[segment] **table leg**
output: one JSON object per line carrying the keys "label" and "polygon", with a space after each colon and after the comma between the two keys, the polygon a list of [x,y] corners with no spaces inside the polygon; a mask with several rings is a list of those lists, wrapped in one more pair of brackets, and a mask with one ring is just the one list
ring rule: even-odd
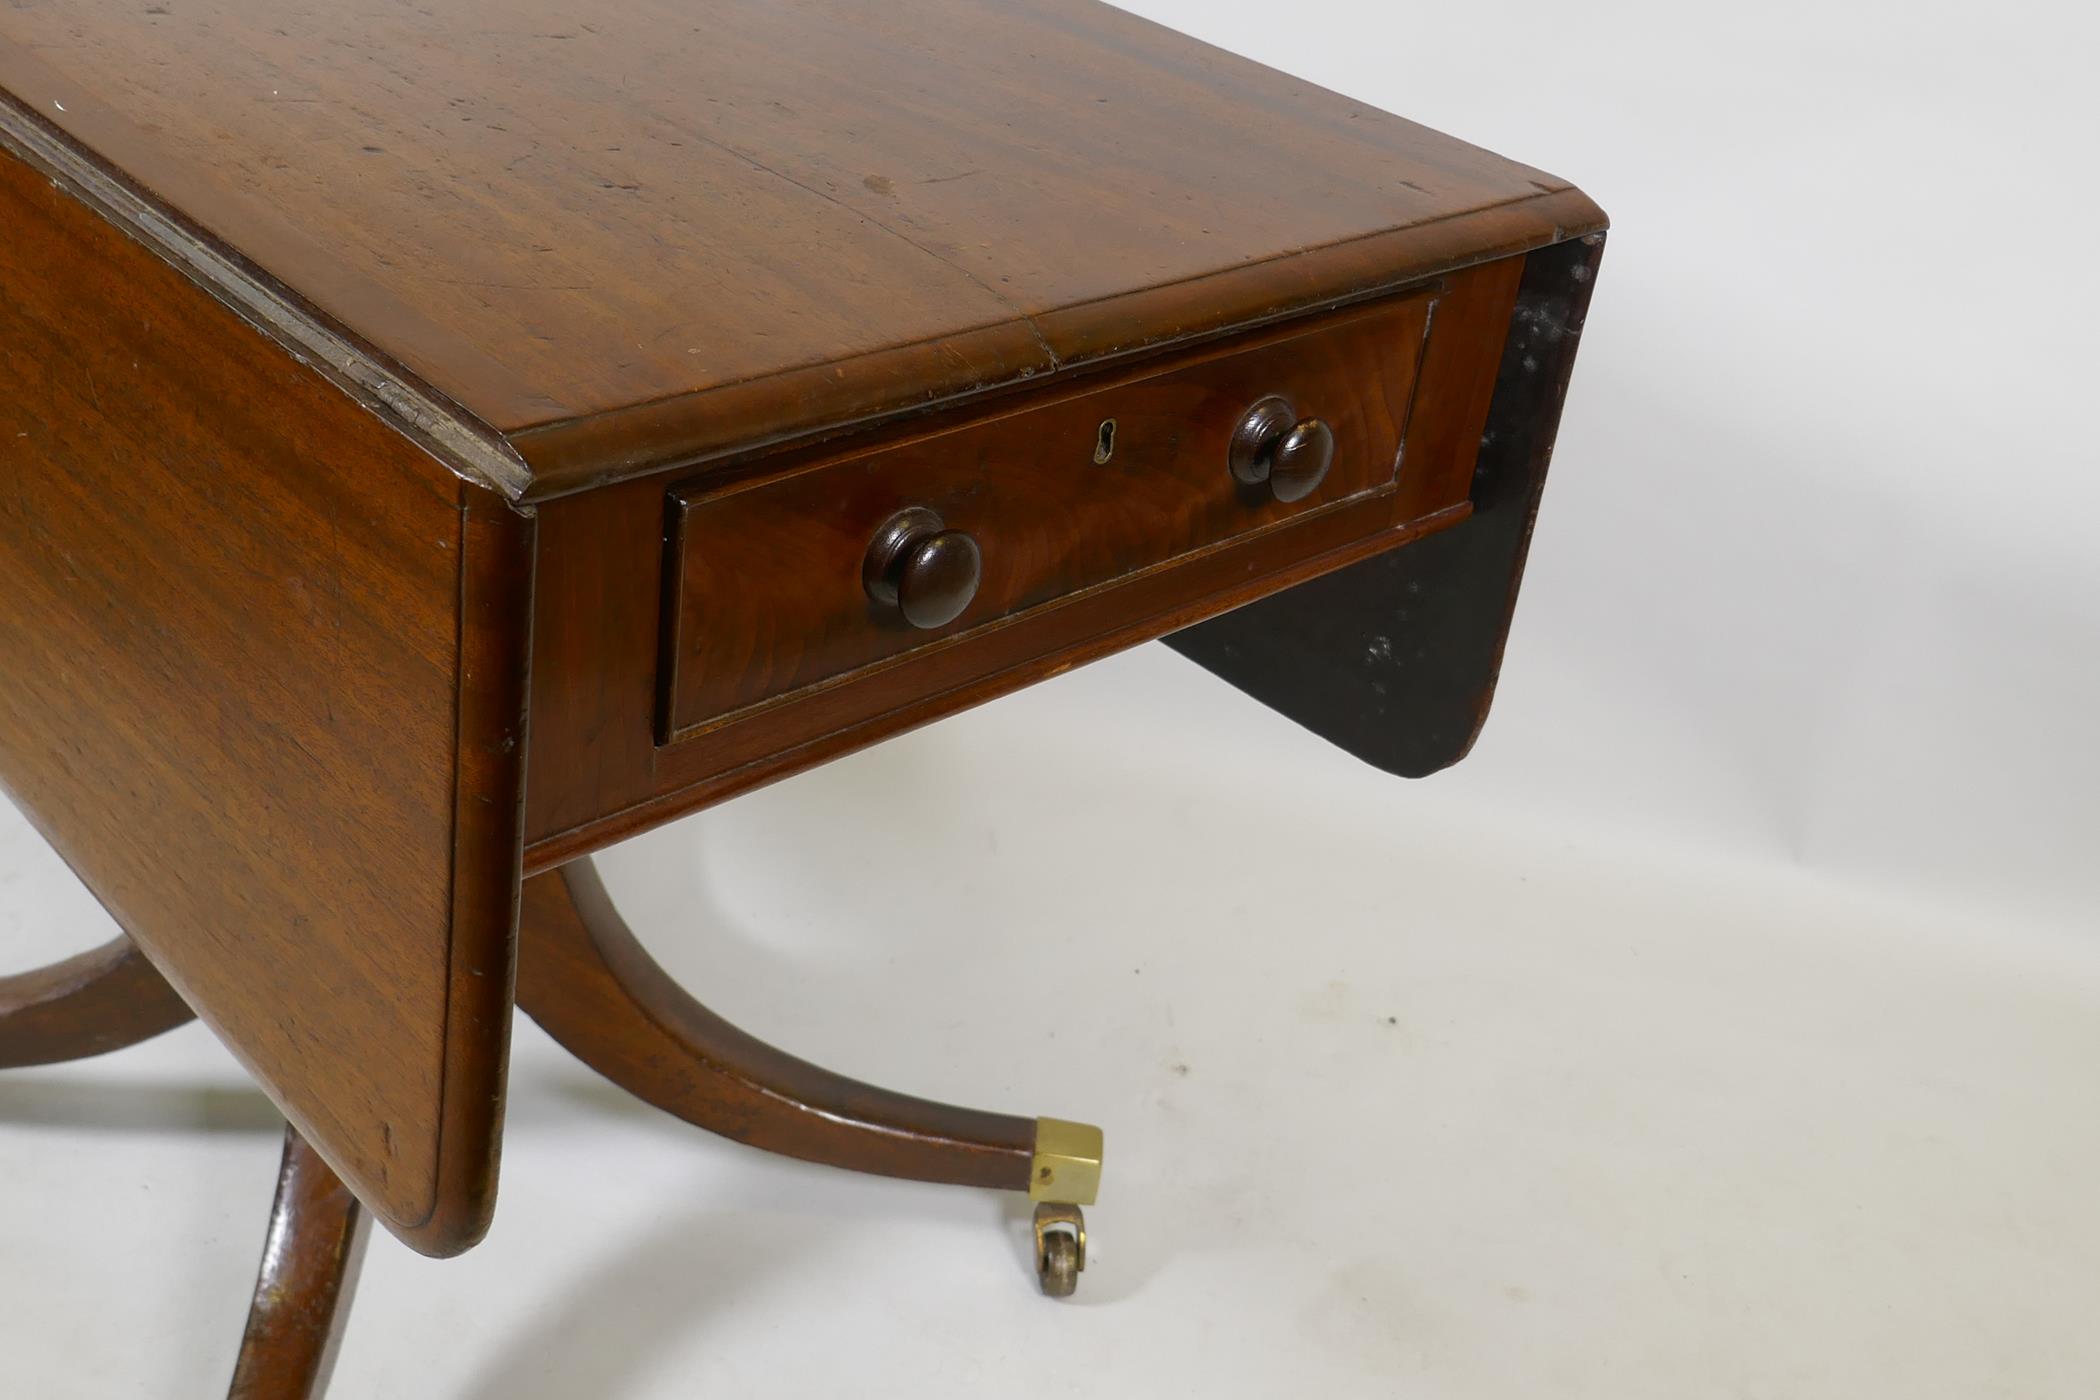
{"label": "table leg", "polygon": [[1099,1182],[1100,1133],[1085,1125],[958,1108],[870,1086],[797,1059],[739,1030],[686,993],[644,950],[614,908],[591,862],[581,860],[526,881],[521,918],[517,1002],[556,1039],[594,1069],[636,1096],[699,1127],[765,1150],[853,1170],[933,1182],[1026,1191],[1035,1199],[1081,1205],[1092,1203]]}
{"label": "table leg", "polygon": [[[355,1199],[299,1135],[288,1126],[275,1204],[254,1299],[229,1400],[318,1400],[326,1383],[364,1238],[366,1219]],[[41,970],[0,979],[0,1068],[47,1064],[104,1054],[149,1038],[189,1021],[193,1013],[128,938],[123,938]]]}
{"label": "table leg", "polygon": [[56,1063],[108,1053],[142,1041],[186,1023],[194,1014],[128,937],[121,936],[102,946],[39,970],[0,979],[0,1069]]}
{"label": "table leg", "polygon": [[326,1388],[350,1304],[370,1219],[350,1192],[295,1129],[287,1125],[276,1194],[252,1304],[229,1393],[229,1400],[319,1400]]}

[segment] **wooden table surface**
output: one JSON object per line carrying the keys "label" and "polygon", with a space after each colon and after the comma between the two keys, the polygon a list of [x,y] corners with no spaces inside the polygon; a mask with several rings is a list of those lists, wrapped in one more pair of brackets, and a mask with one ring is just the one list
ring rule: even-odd
{"label": "wooden table surface", "polygon": [[623,472],[876,416],[1294,310],[1597,226],[1596,208],[1561,180],[1087,0],[896,0],[882,4],[630,0],[615,6],[508,0],[412,7],[385,0],[190,0],[168,6],[49,0],[0,9],[0,89],[128,175],[376,354],[508,441],[486,469],[506,495],[544,496]]}

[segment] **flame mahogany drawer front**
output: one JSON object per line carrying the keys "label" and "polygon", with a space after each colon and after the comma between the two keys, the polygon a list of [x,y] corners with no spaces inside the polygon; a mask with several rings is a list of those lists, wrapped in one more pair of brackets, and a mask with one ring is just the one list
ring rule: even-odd
{"label": "flame mahogany drawer front", "polygon": [[1055,607],[1061,602],[1264,531],[1280,530],[1379,496],[1394,508],[1367,514],[1364,532],[1432,514],[1464,500],[1466,480],[1406,479],[1398,463],[1436,293],[1435,288],[1240,338],[1005,412],[856,455],[833,456],[786,475],[735,486],[674,488],[669,497],[669,582],[659,739],[672,741],[904,655],[956,645]]}

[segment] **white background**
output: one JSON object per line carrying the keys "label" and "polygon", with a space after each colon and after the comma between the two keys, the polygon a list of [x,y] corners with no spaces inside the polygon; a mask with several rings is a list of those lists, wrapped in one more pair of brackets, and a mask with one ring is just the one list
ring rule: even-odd
{"label": "white background", "polygon": [[[1364,770],[1156,646],[1125,655],[644,838],[603,862],[615,894],[667,963],[728,1015],[810,1057],[898,1087],[989,1107],[1101,1121],[1111,1145],[1092,1268],[1069,1305],[1033,1297],[1017,1209],[996,1195],[855,1178],[736,1149],[625,1101],[520,1023],[501,1209],[486,1246],[442,1264],[375,1237],[334,1394],[544,1400],[805,1396],[2089,1397],[2100,1391],[2100,582],[2094,181],[2100,34],[2088,5],[1387,3],[1146,0],[1131,7],[1224,46],[1568,176],[1615,218],[1494,719],[1465,766],[1415,785]],[[0,1392],[39,1399],[220,1394],[238,1336],[276,1162],[276,1117],[202,1029],[102,1060],[0,1076]],[[24,968],[108,937],[109,923],[20,822],[0,808],[0,950]]]}

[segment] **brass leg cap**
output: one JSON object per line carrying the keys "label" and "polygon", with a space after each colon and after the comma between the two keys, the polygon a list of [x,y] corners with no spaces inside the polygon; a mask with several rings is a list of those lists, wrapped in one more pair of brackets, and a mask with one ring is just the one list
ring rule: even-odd
{"label": "brass leg cap", "polygon": [[1100,1127],[1050,1118],[1038,1118],[1035,1147],[1031,1168],[1029,1191],[1030,1200],[1072,1203],[1082,1205],[1095,1203],[1101,1176],[1104,1138]]}

